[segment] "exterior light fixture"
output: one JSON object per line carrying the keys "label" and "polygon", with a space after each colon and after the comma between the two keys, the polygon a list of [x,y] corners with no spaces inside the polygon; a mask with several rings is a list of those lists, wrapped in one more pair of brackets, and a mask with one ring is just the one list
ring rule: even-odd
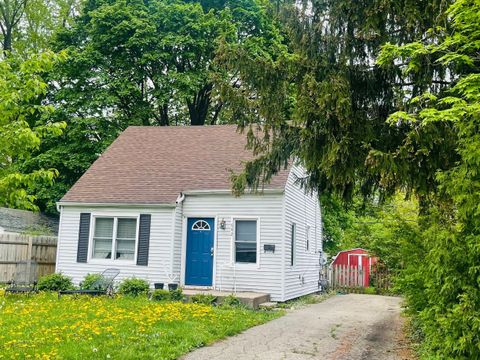
{"label": "exterior light fixture", "polygon": [[222,218],[220,222],[220,228],[223,230],[227,229],[226,228],[226,222],[224,218]]}

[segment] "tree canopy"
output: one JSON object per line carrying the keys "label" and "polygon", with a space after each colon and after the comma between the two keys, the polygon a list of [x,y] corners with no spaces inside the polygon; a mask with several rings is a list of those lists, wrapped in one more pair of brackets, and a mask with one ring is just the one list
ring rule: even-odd
{"label": "tree canopy", "polygon": [[61,133],[66,123],[47,120],[54,109],[50,106],[40,103],[45,94],[47,85],[41,74],[52,68],[55,63],[61,61],[63,57],[52,53],[45,53],[25,61],[12,57],[0,62],[0,204],[14,207],[36,209],[35,198],[31,190],[39,184],[52,182],[57,173],[55,169],[41,169],[27,173],[19,171],[16,163],[28,159],[34,151],[38,149],[43,138],[57,136]]}
{"label": "tree canopy", "polygon": [[478,263],[480,256],[480,58],[480,6],[478,0],[368,0],[364,1],[330,0],[270,3],[265,0],[87,0],[81,3],[73,0],[0,0],[0,39],[3,49],[0,61],[0,205],[55,211],[55,203],[112,141],[129,125],[201,125],[235,123],[248,134],[249,146],[258,157],[246,165],[244,172],[232,176],[233,191],[240,195],[247,187],[256,188],[293,160],[305,166],[308,176],[298,180],[309,190],[318,190],[324,205],[325,249],[333,252],[345,246],[367,246],[396,272],[396,287],[405,295],[407,308],[424,337],[425,358],[479,358],[480,278]]}
{"label": "tree canopy", "polygon": [[359,2],[322,0],[300,8],[290,4],[281,14],[290,42],[288,56],[260,63],[251,60],[248,55],[234,48],[225,48],[223,60],[234,71],[238,71],[242,86],[235,88],[225,83],[224,90],[233,113],[243,113],[241,125],[262,123],[265,132],[272,136],[263,137],[264,142],[252,138],[252,148],[261,152],[269,150],[256,161],[248,164],[246,173],[235,179],[235,187],[240,193],[246,186],[257,187],[257,179],[267,179],[287,162],[288,158],[295,157],[307,168],[309,175],[305,186],[327,192],[333,191],[348,199],[352,198],[355,191],[361,191],[365,196],[377,193],[392,194],[399,185],[426,197],[436,187],[435,172],[440,169],[446,169],[457,161],[453,151],[455,134],[450,125],[437,123],[417,128],[406,122],[398,123],[386,122],[389,115],[406,105],[405,99],[419,95],[429,89],[440,91],[449,84],[442,78],[446,71],[445,67],[427,66],[435,60],[436,54],[426,54],[419,64],[419,70],[406,79],[402,77],[401,70],[395,66],[379,66],[376,61],[382,46],[387,43],[401,45],[427,34],[432,27],[445,23],[444,1],[417,2],[411,1],[375,1]]}
{"label": "tree canopy", "polygon": [[112,1],[89,1],[73,27],[59,34],[55,46],[59,49],[67,49],[71,58],[69,66],[60,68],[61,88],[69,90],[58,94],[61,100],[77,103],[77,112],[91,112],[116,122],[121,129],[130,124],[150,125],[189,124],[193,125],[214,124],[218,122],[223,104],[216,95],[213,80],[217,77],[225,77],[227,81],[232,82],[232,76],[219,69],[213,61],[223,43],[239,45],[251,56],[266,53],[281,42],[282,38],[267,15],[267,4],[253,1],[235,1],[220,3],[204,3],[163,0],[143,1],[116,0]]}
{"label": "tree canopy", "polygon": [[69,25],[78,9],[79,1],[75,0],[0,0],[0,42],[4,52],[13,52],[27,56],[31,52],[36,53],[46,50],[50,48],[49,44],[50,40],[57,30],[69,26]]}
{"label": "tree canopy", "polygon": [[[54,205],[110,143],[129,125],[194,125],[215,124],[234,121],[219,93],[218,79],[236,86],[237,77],[216,61],[221,49],[227,45],[242,49],[252,58],[274,58],[285,51],[284,38],[275,19],[271,15],[269,2],[249,0],[191,2],[166,0],[140,1],[110,0],[112,1],[86,1],[71,25],[58,28],[51,46],[56,51],[65,51],[70,59],[49,72],[49,86],[46,101],[56,109],[50,118],[66,120],[68,126],[61,137],[44,141],[38,151],[27,161],[22,161],[20,165],[24,171],[32,171],[46,167],[58,169],[60,174],[53,185],[39,185],[35,190],[39,207],[50,212],[56,212]],[[64,154],[71,154],[66,160]]]}

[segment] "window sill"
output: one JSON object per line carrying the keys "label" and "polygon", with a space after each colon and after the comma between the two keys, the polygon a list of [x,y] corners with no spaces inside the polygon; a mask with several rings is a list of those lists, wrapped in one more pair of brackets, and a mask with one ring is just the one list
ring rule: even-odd
{"label": "window sill", "polygon": [[95,265],[115,266],[113,265],[135,265],[136,267],[136,261],[132,260],[112,260],[104,259],[106,260],[100,259],[91,259],[86,263],[90,264]]}

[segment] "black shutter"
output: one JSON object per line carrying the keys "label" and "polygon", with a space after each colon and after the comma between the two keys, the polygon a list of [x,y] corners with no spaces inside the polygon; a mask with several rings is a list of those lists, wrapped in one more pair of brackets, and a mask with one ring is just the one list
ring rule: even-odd
{"label": "black shutter", "polygon": [[90,228],[90,220],[91,216],[90,213],[80,213],[79,234],[78,240],[77,257],[77,262],[83,263],[87,263],[88,251],[89,234]]}
{"label": "black shutter", "polygon": [[137,265],[146,266],[148,265],[149,247],[150,233],[151,215],[147,214],[140,214],[139,233],[138,245],[137,258]]}

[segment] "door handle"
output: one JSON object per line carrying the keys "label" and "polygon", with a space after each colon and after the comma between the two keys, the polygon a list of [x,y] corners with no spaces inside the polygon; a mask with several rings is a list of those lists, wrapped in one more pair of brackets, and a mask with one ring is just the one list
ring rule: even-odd
{"label": "door handle", "polygon": [[210,253],[213,258],[214,254],[214,249],[215,248],[211,247],[210,252]]}

